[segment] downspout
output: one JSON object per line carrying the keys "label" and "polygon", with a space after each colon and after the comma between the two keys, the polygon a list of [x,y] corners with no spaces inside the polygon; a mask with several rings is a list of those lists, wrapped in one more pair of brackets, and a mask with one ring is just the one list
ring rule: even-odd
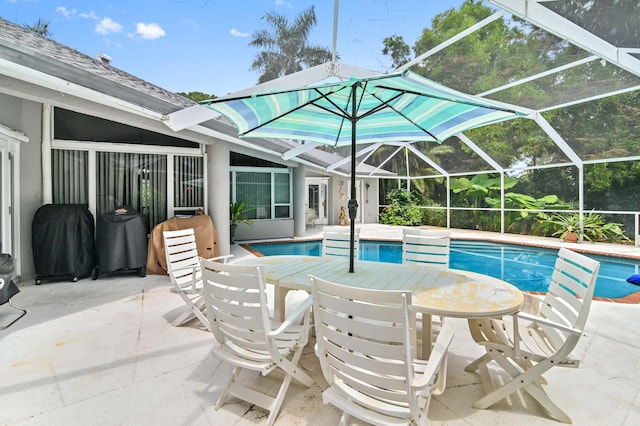
{"label": "downspout", "polygon": [[42,132],[41,151],[42,187],[42,200],[43,204],[52,204],[52,176],[51,157],[52,131],[52,117],[53,109],[50,104],[43,104],[42,109]]}

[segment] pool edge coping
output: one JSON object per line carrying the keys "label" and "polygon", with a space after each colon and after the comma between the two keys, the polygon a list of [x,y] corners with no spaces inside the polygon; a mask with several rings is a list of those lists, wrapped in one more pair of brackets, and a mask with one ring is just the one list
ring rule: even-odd
{"label": "pool edge coping", "polygon": [[[521,242],[505,241],[504,239],[496,238],[452,237],[451,240],[462,241],[480,241],[542,248],[558,250],[560,248],[556,245],[530,242]],[[239,246],[246,250],[257,257],[264,257],[264,255],[250,247],[250,245],[305,242],[318,241],[322,241],[322,238],[312,237],[307,238],[286,239],[278,240],[262,240],[254,242],[249,242],[239,243]],[[623,297],[617,298],[598,297],[594,296],[592,300],[625,304],[640,304],[640,290],[637,291]],[[572,245],[571,249],[577,252],[588,254],[593,254],[607,257],[633,259],[638,260],[640,257],[618,253],[614,254],[607,252],[595,250],[582,250],[578,248],[574,249]],[[360,238],[360,240],[371,241],[381,241],[400,242],[403,240],[396,238],[367,238]],[[520,290],[527,293],[537,295],[543,295],[546,293],[524,290]]]}

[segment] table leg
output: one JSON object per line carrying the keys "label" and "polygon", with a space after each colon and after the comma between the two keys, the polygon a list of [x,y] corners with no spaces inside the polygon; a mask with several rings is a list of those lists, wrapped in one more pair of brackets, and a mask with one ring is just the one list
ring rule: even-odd
{"label": "table leg", "polygon": [[284,289],[277,285],[274,288],[274,316],[277,321],[283,322],[285,319],[285,315],[286,297],[288,293],[289,289]]}
{"label": "table leg", "polygon": [[422,359],[427,360],[429,359],[431,353],[432,339],[432,317],[430,314],[422,313]]}

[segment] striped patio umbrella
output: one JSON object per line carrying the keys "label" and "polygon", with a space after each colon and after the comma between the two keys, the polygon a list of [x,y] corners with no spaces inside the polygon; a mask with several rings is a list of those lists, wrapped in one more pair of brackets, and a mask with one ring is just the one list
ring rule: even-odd
{"label": "striped patio umbrella", "polygon": [[219,98],[202,103],[227,117],[237,126],[240,137],[278,138],[317,142],[337,146],[352,145],[351,176],[351,198],[348,203],[351,226],[351,250],[349,271],[353,273],[353,253],[354,219],[357,213],[357,202],[355,198],[355,145],[371,143],[423,141],[441,142],[462,131],[524,115],[499,103],[465,94],[434,82],[408,70],[403,72],[358,79],[354,78],[341,82],[283,90],[256,93],[247,96]]}

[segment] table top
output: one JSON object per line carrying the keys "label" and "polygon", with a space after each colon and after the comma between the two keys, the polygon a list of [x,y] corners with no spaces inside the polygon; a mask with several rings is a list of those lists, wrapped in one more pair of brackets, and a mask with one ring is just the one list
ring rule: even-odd
{"label": "table top", "polygon": [[356,261],[353,274],[348,272],[349,263],[348,258],[329,256],[267,256],[243,260],[239,263],[259,265],[263,266],[266,282],[285,289],[310,290],[309,274],[326,280],[350,286],[395,290],[410,290],[412,294],[412,304],[416,310],[435,315],[451,317],[472,318],[495,317],[514,313],[520,310],[524,297],[522,292],[514,286],[499,279],[484,274],[452,269],[437,269],[419,265],[364,261]]}

